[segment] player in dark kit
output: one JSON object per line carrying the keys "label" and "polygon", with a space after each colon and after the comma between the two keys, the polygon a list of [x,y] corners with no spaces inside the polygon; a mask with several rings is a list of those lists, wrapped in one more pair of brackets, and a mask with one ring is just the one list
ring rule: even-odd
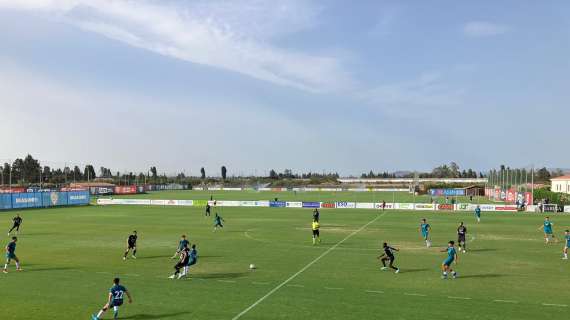
{"label": "player in dark kit", "polygon": [[190,256],[188,247],[186,247],[181,251],[179,256],[180,258],[178,262],[174,267],[175,271],[175,273],[168,278],[173,279],[177,278],[180,279],[183,275],[184,274],[180,273],[181,269],[185,269],[185,268],[189,263]]}
{"label": "player in dark kit", "polygon": [[208,204],[210,203],[206,204],[205,212],[205,216],[211,216],[211,206]]}
{"label": "player in dark kit", "polygon": [[16,230],[16,234],[19,234],[19,229],[21,225],[23,219],[17,214],[13,219],[13,225],[11,229],[9,230],[8,235],[9,237],[11,233],[14,229]]}
{"label": "player in dark kit", "polygon": [[128,239],[127,240],[127,248],[124,254],[123,260],[126,260],[127,258],[128,253],[132,250],[132,258],[135,259],[136,259],[136,254],[137,250],[136,243],[138,238],[137,233],[137,231],[133,231],[133,234],[129,235]]}
{"label": "player in dark kit", "polygon": [[107,302],[103,308],[99,311],[97,315],[92,315],[91,318],[93,320],[100,320],[103,315],[108,309],[113,308],[114,312],[114,319],[118,319],[118,310],[120,306],[124,304],[124,295],[126,294],[128,298],[128,302],[132,304],[132,298],[128,290],[124,286],[120,285],[120,279],[116,277],[113,281],[113,287],[110,289]]}
{"label": "player in dark kit", "polygon": [[457,230],[458,238],[458,243],[459,251],[461,251],[464,253],[466,253],[466,238],[467,228],[465,227],[463,222],[461,222]]}
{"label": "player in dark kit", "polygon": [[316,207],[313,212],[313,220],[317,222],[319,222],[320,214],[319,210]]}
{"label": "player in dark kit", "polygon": [[390,246],[385,242],[383,244],[383,251],[384,251],[382,255],[377,258],[381,260],[381,261],[383,265],[382,270],[387,270],[386,263],[386,261],[389,261],[389,268],[395,270],[395,273],[399,273],[399,268],[395,267],[393,264],[395,259],[394,252],[395,251],[399,251],[399,250]]}

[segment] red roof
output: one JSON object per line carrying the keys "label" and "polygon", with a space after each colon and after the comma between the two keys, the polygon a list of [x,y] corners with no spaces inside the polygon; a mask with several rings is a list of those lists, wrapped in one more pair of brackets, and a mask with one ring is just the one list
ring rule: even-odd
{"label": "red roof", "polygon": [[551,178],[551,180],[570,180],[570,175],[562,175],[564,176],[554,177],[556,178]]}

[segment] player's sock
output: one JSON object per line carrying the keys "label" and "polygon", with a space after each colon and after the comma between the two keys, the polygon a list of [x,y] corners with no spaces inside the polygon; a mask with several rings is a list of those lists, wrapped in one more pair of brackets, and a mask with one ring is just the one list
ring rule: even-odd
{"label": "player's sock", "polygon": [[16,269],[19,270],[20,268],[20,263],[18,262],[16,262]]}
{"label": "player's sock", "polygon": [[316,242],[316,239],[314,237],[312,238],[313,246]]}
{"label": "player's sock", "polygon": [[4,270],[7,270],[8,264],[5,264],[4,266]]}
{"label": "player's sock", "polygon": [[106,312],[104,310],[100,310],[98,314],[97,313],[97,318],[101,318],[101,316]]}

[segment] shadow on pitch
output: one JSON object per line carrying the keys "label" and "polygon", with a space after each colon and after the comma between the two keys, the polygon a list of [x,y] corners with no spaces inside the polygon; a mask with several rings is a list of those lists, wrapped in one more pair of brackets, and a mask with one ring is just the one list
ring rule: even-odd
{"label": "shadow on pitch", "polygon": [[462,279],[469,278],[496,278],[503,277],[506,275],[498,274],[478,274],[474,275],[460,275],[460,278],[464,278]]}
{"label": "shadow on pitch", "polygon": [[202,279],[232,279],[244,277],[249,273],[212,273],[210,274],[196,274],[192,275],[193,278]]}
{"label": "shadow on pitch", "polygon": [[141,314],[133,315],[126,317],[120,317],[123,319],[161,319],[174,317],[184,315],[190,313],[188,312],[175,312],[177,313],[159,314]]}

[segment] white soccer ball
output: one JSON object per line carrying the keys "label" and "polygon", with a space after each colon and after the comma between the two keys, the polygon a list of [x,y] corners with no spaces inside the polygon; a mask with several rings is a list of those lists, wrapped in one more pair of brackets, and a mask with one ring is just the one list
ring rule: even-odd
{"label": "white soccer ball", "polygon": [[252,270],[256,269],[256,266],[254,264],[250,264],[249,267],[250,270]]}

